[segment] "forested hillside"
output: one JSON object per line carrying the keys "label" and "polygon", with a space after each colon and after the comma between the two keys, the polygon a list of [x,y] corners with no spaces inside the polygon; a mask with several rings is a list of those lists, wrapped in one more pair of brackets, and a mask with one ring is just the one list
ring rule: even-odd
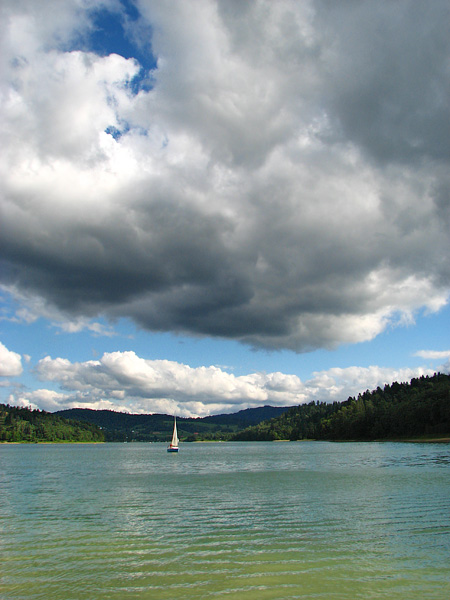
{"label": "forested hillside", "polygon": [[293,440],[306,439],[329,440],[362,440],[416,438],[423,436],[450,436],[450,376],[438,373],[431,377],[412,379],[410,383],[396,383],[371,391],[367,391],[357,397],[350,397],[346,402],[329,404],[323,403],[312,403],[292,408],[279,417],[239,432],[233,439],[242,441],[249,440]]}
{"label": "forested hillside", "polygon": [[[143,441],[147,442],[168,441],[172,435],[173,425],[173,417],[165,414],[131,414],[106,410],[96,410],[76,408],[54,413],[65,418],[92,423],[102,428],[106,441]],[[256,408],[242,410],[236,413],[210,416],[202,418],[177,418],[178,433],[181,441],[219,440],[224,441],[228,440],[239,431],[249,426],[279,415],[288,410],[288,407],[277,407],[265,406]]]}
{"label": "forested hillside", "polygon": [[104,441],[104,433],[95,425],[68,420],[48,412],[0,404],[0,442],[99,442]]}

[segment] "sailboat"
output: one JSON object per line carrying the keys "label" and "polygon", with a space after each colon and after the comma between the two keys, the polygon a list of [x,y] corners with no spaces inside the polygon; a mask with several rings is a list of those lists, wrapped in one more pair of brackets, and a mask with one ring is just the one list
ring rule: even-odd
{"label": "sailboat", "polygon": [[178,444],[179,442],[177,434],[176,417],[174,417],[174,427],[173,432],[172,439],[167,449],[167,452],[178,452]]}

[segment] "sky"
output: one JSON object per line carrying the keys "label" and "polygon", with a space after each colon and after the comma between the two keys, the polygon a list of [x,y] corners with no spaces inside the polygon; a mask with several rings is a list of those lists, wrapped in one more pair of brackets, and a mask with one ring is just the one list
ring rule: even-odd
{"label": "sky", "polygon": [[2,0],[0,12],[0,402],[52,411],[75,407],[199,417],[265,405],[290,406],[313,401],[337,402],[384,384],[450,370],[450,54],[449,1],[373,0],[64,0]]}

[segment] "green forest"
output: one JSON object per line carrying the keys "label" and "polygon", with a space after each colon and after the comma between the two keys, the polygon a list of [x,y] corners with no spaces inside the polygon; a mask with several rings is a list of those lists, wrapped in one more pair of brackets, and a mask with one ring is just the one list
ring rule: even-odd
{"label": "green forest", "polygon": [[[43,411],[0,405],[0,442],[82,441],[131,442],[166,442],[171,438],[173,427],[173,416],[161,414],[131,414],[105,410],[96,410],[76,408],[50,413]],[[279,415],[286,411],[288,407],[275,407],[265,406],[252,409],[245,409],[233,414],[208,416],[203,418],[177,418],[179,436],[182,442],[187,442],[201,440],[205,441],[228,440],[236,433],[251,425]]]}
{"label": "green forest", "polygon": [[281,416],[248,428],[235,435],[232,439],[240,441],[299,440],[305,439],[342,441],[353,440],[411,439],[448,437],[450,433],[450,375],[439,374],[412,379],[410,383],[394,383],[372,391],[367,391],[343,402],[327,403],[314,402],[291,408]]}
{"label": "green forest", "polygon": [[27,442],[31,443],[44,442],[102,442],[105,438],[104,434],[100,428],[95,425],[83,422],[70,421],[54,414],[48,412],[26,408],[14,407],[8,405],[0,404],[0,442]]}
{"label": "green forest", "polygon": [[[173,429],[173,416],[162,414],[131,414],[105,410],[96,410],[76,408],[59,411],[57,414],[65,418],[88,422],[101,427],[105,437],[105,441],[118,442],[166,442],[171,438]],[[265,406],[251,409],[245,409],[233,414],[217,415],[200,418],[177,418],[178,435],[181,441],[223,441],[231,439],[232,435],[251,425],[256,424],[279,415],[286,411],[289,407],[275,407]]]}

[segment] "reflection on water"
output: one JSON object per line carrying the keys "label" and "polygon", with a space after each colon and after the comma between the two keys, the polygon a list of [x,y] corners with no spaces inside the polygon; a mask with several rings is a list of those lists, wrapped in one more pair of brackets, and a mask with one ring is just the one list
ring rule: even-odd
{"label": "reflection on water", "polygon": [[183,444],[178,455],[168,454],[162,444],[45,445],[0,446],[0,482],[2,493],[0,528],[3,600],[36,599],[72,600],[183,599],[320,599],[383,598],[403,600],[450,598],[448,557],[450,553],[450,446],[436,444],[342,443],[297,443]]}

